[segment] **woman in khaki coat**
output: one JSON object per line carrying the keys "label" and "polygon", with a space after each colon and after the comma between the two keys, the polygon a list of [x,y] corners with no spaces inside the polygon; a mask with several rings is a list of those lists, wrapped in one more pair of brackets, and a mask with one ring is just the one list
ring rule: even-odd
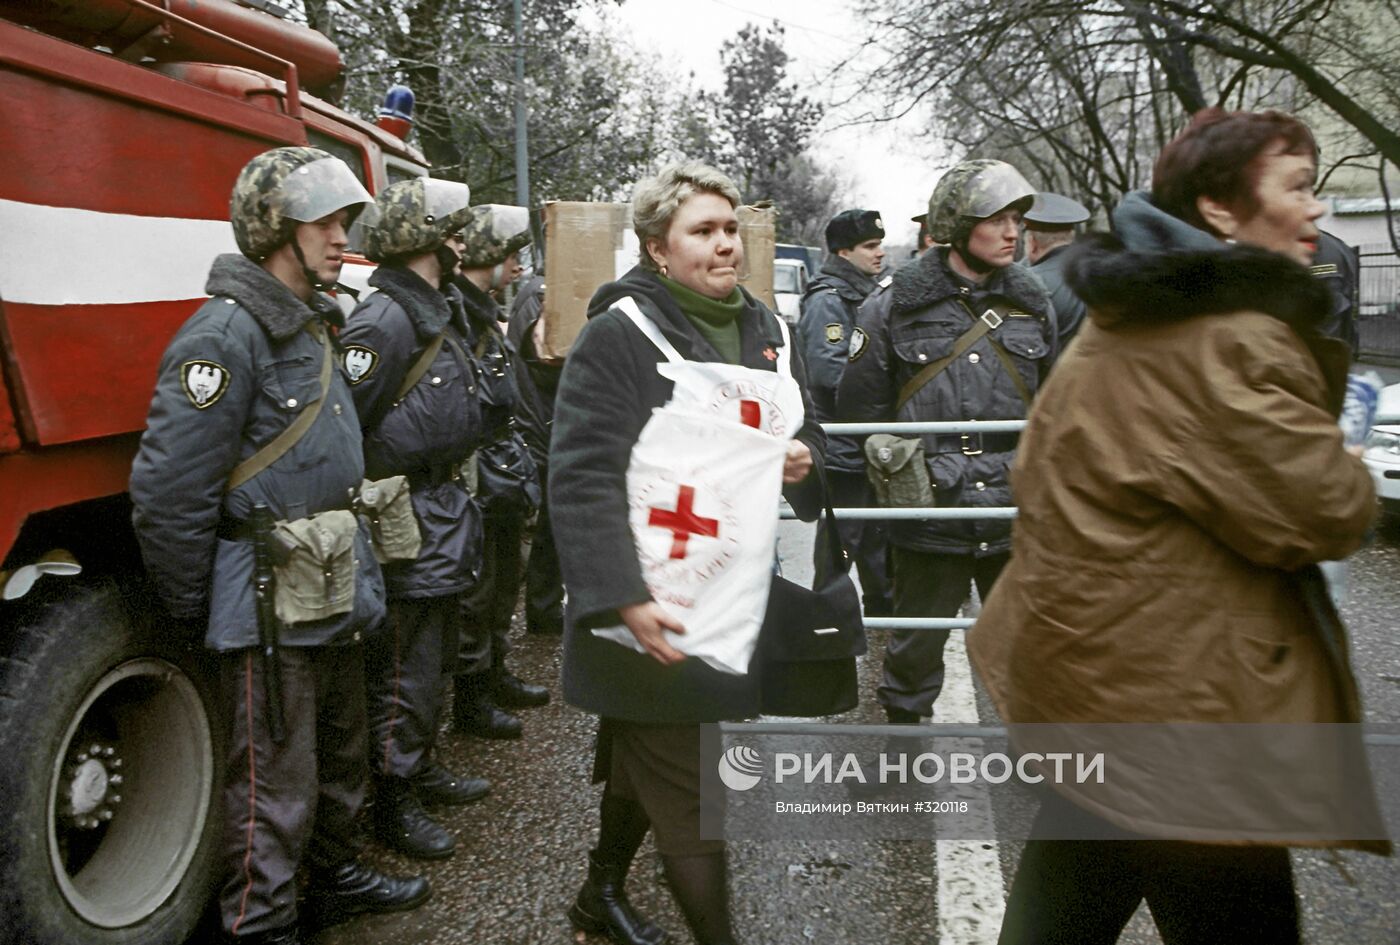
{"label": "woman in khaki coat", "polygon": [[[1053,783],[1051,777],[1009,899],[1000,943],[1112,943],[1145,897],[1166,943],[1298,942],[1300,932],[1287,845],[1333,845],[1388,851],[1355,726],[1293,725],[1361,721],[1344,632],[1329,604],[1315,563],[1344,557],[1360,545],[1376,510],[1372,483],[1360,459],[1345,450],[1337,424],[1349,358],[1346,346],[1317,332],[1328,306],[1326,291],[1305,269],[1317,247],[1316,146],[1306,126],[1280,113],[1201,112],[1156,162],[1152,193],[1130,193],[1113,215],[1117,236],[1089,239],[1068,264],[1069,281],[1090,308],[1088,321],[1038,396],[1011,475],[1019,508],[1010,562],[967,640],[972,659],[1021,751],[1073,750],[1105,753],[1104,783]],[[1276,723],[1270,726],[1175,726],[1164,723]],[[1078,728],[1074,723],[1150,723]]]}

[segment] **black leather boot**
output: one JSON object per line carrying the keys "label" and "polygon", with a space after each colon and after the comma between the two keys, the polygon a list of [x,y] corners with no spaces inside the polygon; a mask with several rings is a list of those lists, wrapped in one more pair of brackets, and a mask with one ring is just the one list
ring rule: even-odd
{"label": "black leather boot", "polygon": [[409,857],[434,860],[449,858],[455,850],[455,839],[425,812],[409,780],[401,778],[381,778],[376,781],[376,794],[373,809],[373,818],[376,838],[386,847]]}
{"label": "black leather boot", "polygon": [[390,913],[416,909],[430,897],[431,891],[428,881],[421,876],[397,877],[386,875],[353,860],[326,871],[313,871],[307,893],[307,904],[316,927],[321,928],[341,922],[361,913]]}
{"label": "black leather boot", "polygon": [[663,945],[670,940],[665,931],[636,912],[626,897],[624,884],[630,863],[624,864],[602,862],[597,850],[589,852],[588,878],[567,914],[576,930],[594,934],[604,934],[617,945]]}
{"label": "black leather boot", "polygon": [[410,779],[419,800],[426,805],[458,805],[470,803],[485,797],[491,791],[491,784],[487,779],[455,776],[436,761],[429,761],[421,771]]}
{"label": "black leather boot", "polygon": [[886,706],[884,710],[889,723],[894,724],[917,724],[922,720],[917,712],[893,707]]}
{"label": "black leather boot", "polygon": [[453,727],[455,732],[496,740],[520,739],[522,732],[522,726],[519,718],[499,708],[491,701],[489,673],[484,673],[454,676]]}
{"label": "black leather boot", "polygon": [[494,703],[505,708],[522,708],[544,706],[550,701],[550,693],[546,687],[526,683],[508,669],[503,666],[492,671],[492,684],[491,695]]}

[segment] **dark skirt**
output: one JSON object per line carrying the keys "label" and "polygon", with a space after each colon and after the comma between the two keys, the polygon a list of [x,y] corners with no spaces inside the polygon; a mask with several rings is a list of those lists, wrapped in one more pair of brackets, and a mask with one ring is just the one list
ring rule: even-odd
{"label": "dark skirt", "polygon": [[606,794],[640,803],[650,820],[657,851],[666,856],[709,855],[724,850],[724,840],[700,837],[700,726],[696,724],[655,725],[605,718],[600,721],[593,771],[593,783],[606,782]]}

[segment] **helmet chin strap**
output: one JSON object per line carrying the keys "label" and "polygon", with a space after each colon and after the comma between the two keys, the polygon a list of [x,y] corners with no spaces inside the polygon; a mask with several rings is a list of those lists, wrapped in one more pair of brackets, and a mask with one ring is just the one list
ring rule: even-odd
{"label": "helmet chin strap", "polygon": [[971,252],[969,248],[967,236],[960,236],[951,243],[952,248],[956,251],[967,266],[974,272],[980,275],[985,275],[997,268]]}
{"label": "helmet chin strap", "polygon": [[461,258],[457,252],[445,244],[441,244],[433,251],[441,270],[438,286],[439,290],[444,290],[452,283]]}
{"label": "helmet chin strap", "polygon": [[314,291],[326,291],[334,288],[334,283],[325,283],[319,275],[307,265],[304,255],[294,232],[290,240],[291,245],[295,256],[307,281]]}

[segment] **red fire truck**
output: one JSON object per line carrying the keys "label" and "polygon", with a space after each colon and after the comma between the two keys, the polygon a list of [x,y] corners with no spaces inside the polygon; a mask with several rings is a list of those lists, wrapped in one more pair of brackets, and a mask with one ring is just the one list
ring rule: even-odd
{"label": "red fire truck", "polygon": [[0,943],[178,945],[192,935],[210,898],[222,841],[211,809],[219,791],[221,749],[200,642],[171,633],[144,577],[130,526],[127,480],[163,349],[176,328],[202,303],[208,267],[216,253],[236,251],[228,218],[229,193],[239,169],[254,154],[281,145],[316,145],[344,159],[371,191],[427,170],[422,156],[397,136],[329,104],[341,74],[339,52],[323,35],[279,17],[267,0],[0,0],[0,343],[0,798]]}

